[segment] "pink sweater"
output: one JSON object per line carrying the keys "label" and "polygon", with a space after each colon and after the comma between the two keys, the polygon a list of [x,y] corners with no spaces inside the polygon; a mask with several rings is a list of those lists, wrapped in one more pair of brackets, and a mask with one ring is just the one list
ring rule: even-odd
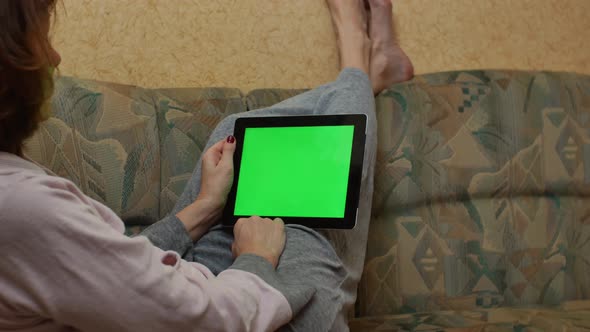
{"label": "pink sweater", "polygon": [[0,330],[45,332],[53,331],[268,331],[276,329],[289,321],[293,314],[285,296],[253,273],[231,268],[215,276],[203,265],[184,261],[174,252],[165,252],[155,247],[144,237],[129,238],[123,235],[124,227],[122,221],[110,209],[86,196],[71,181],[48,175],[36,165],[14,155],[0,152]]}

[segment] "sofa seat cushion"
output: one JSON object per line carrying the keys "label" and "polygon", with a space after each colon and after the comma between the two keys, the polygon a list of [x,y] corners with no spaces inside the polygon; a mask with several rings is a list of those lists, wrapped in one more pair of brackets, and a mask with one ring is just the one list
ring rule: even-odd
{"label": "sofa seat cushion", "polygon": [[549,332],[574,331],[584,331],[590,328],[590,301],[568,302],[554,308],[547,307],[482,309],[463,311],[443,311],[370,317],[353,319],[349,324],[351,332],[396,331],[419,331],[426,332],[457,331],[545,331]]}
{"label": "sofa seat cushion", "polygon": [[[461,202],[445,202],[387,212],[372,217],[368,257],[359,290],[358,313],[360,317],[398,313],[409,313],[436,310],[464,310],[533,304],[556,305],[565,300],[590,298],[590,282],[587,277],[590,272],[590,223],[588,219],[590,212],[587,198],[565,197],[538,197],[516,198],[512,201],[502,198],[480,199]],[[534,217],[528,217],[524,211],[529,204],[536,207]],[[497,209],[508,210],[504,216],[496,214]]]}

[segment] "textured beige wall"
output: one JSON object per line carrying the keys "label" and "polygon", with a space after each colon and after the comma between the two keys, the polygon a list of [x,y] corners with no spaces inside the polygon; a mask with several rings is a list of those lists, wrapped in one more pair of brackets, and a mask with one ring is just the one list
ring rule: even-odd
{"label": "textured beige wall", "polygon": [[[153,87],[204,86],[230,86],[248,90],[261,87],[312,87],[333,79],[337,73],[337,53],[328,11],[323,0],[63,0],[54,35],[54,41],[63,56],[62,74]],[[417,74],[449,70],[486,68],[564,70],[590,74],[590,0],[394,0],[397,23],[401,42],[414,62]]]}

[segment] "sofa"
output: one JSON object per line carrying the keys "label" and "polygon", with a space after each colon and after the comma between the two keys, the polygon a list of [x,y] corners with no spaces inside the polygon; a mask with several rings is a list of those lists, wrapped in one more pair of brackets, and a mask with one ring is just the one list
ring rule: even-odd
{"label": "sofa", "polygon": [[[379,140],[372,216],[363,276],[358,288],[358,298],[350,325],[352,331],[568,331],[590,330],[590,76],[556,72],[498,71],[462,71],[423,75],[384,91],[377,99],[378,136]],[[306,90],[261,89],[246,93],[230,88],[189,88],[155,89],[62,77],[56,81],[52,118],[44,122],[37,134],[27,142],[27,155],[56,173],[73,181],[88,195],[112,208],[125,222],[130,236],[168,213],[183,190],[213,128],[227,115],[270,106]]]}

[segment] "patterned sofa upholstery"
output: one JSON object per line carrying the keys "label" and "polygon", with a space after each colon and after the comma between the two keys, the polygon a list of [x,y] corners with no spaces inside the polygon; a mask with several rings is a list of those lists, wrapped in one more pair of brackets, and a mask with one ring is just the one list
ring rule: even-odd
{"label": "patterned sofa upholstery", "polygon": [[[425,75],[392,87],[377,98],[379,147],[373,210],[364,272],[354,317],[350,326],[353,331],[457,330],[472,331],[582,330],[590,328],[590,99],[590,77],[568,73],[501,71],[468,71]],[[269,106],[297,94],[304,90],[255,90],[244,96],[237,89],[174,89],[154,90],[62,77],[56,84],[54,115],[28,143],[28,154],[60,175],[71,179],[92,197],[107,204],[127,221],[130,234],[165,215],[172,207],[190,175],[214,126],[228,114]]]}

